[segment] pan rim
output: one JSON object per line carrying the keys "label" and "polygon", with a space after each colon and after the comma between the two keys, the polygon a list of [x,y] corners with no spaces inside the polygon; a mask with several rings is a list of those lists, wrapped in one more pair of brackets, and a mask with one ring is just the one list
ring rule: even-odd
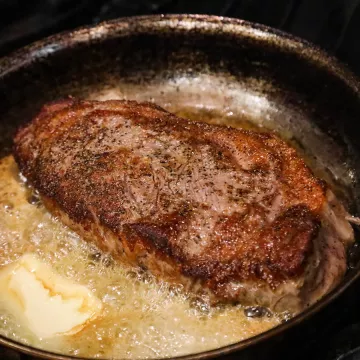
{"label": "pan rim", "polygon": [[[232,34],[241,37],[255,38],[266,43],[271,42],[275,47],[288,50],[302,57],[303,61],[314,62],[336,76],[342,81],[360,98],[360,82],[354,74],[334,57],[328,54],[318,47],[307,41],[279,30],[263,25],[243,20],[225,17],[205,15],[173,14],[169,15],[153,15],[126,17],[100,23],[94,26],[83,26],[73,30],[59,33],[35,42],[0,59],[0,80],[11,73],[19,71],[33,62],[62,50],[84,43],[90,43],[131,33],[135,28],[140,26],[143,30],[150,29],[159,31],[170,28],[186,32],[195,28],[205,32],[211,36],[213,31],[219,30],[225,35]],[[267,331],[239,342],[211,350],[171,358],[178,360],[198,360],[214,358],[241,350],[260,343],[274,337],[308,319],[318,312],[340,295],[360,277],[360,264],[353,270],[353,274],[347,275],[339,285],[316,303],[290,320]],[[7,347],[35,357],[54,360],[91,360],[88,358],[58,354],[23,344],[0,335],[0,344]],[[109,358],[103,358],[99,360],[109,360]],[[157,358],[161,360],[170,358]]]}
{"label": "pan rim", "polygon": [[96,25],[87,25],[57,33],[31,43],[0,58],[0,79],[10,73],[16,71],[37,60],[62,50],[84,43],[90,43],[104,39],[118,36],[127,32],[131,34],[136,26],[137,28],[162,30],[171,28],[187,32],[195,28],[211,35],[211,30],[218,30],[221,26],[221,32],[228,35],[235,34],[242,37],[255,38],[266,43],[271,43],[275,47],[286,49],[308,61],[312,61],[318,65],[322,66],[336,75],[350,87],[360,96],[360,78],[353,73],[346,65],[320,47],[306,40],[278,29],[258,23],[240,19],[213,15],[191,14],[162,14],[158,15],[145,15],[124,17],[102,22]]}

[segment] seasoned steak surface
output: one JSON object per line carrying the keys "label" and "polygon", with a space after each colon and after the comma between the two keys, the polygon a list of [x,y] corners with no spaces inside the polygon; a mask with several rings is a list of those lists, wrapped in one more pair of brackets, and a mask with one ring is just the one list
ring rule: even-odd
{"label": "seasoned steak surface", "polygon": [[218,299],[234,301],[245,298],[245,294],[239,295],[239,284],[246,283],[276,291],[278,287],[289,281],[293,283],[303,276],[308,258],[313,250],[313,242],[319,232],[323,208],[326,201],[326,189],[324,183],[315,177],[294,150],[275,135],[206,124],[180,118],[153,104],[130,101],[80,101],[69,99],[44,106],[41,112],[30,124],[19,131],[15,138],[15,156],[22,172],[39,192],[50,210],[63,217],[64,221],[88,239],[95,240],[103,250],[112,252],[114,256],[150,269],[156,275],[163,275],[172,281],[198,283]]}

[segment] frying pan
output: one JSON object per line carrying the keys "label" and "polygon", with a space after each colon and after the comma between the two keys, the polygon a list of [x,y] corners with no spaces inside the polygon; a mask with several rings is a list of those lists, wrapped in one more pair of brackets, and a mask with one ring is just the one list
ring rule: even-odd
{"label": "frying pan", "polygon": [[[316,170],[335,184],[353,215],[357,215],[359,203],[360,155],[359,129],[360,109],[359,83],[351,73],[334,59],[309,43],[268,27],[239,20],[210,16],[188,15],[170,15],[125,18],[56,35],[29,46],[0,61],[0,151],[3,156],[11,151],[11,138],[17,126],[31,119],[43,103],[70,95],[85,98],[105,98],[114,97],[153,101],[171,110],[186,109],[190,111],[214,111],[234,122],[248,119],[265,128],[274,129],[296,145]],[[244,341],[215,350],[184,356],[178,359],[208,359],[241,351],[242,358],[250,358],[293,331],[293,328],[313,316],[342,293],[360,276],[360,263],[356,244],[349,254],[349,270],[340,285],[313,306],[287,322],[271,330]],[[74,358],[44,352],[0,336],[0,344],[39,358],[68,360]],[[231,358],[239,358],[238,353]]]}

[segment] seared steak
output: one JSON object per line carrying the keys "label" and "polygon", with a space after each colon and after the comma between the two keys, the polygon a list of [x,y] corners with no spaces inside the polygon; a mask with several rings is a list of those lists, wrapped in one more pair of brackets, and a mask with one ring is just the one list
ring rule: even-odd
{"label": "seared steak", "polygon": [[314,176],[293,148],[273,134],[256,132],[205,124],[180,118],[153,104],[130,101],[79,101],[69,99],[44,106],[39,115],[26,126],[19,130],[15,138],[14,154],[21,171],[39,192],[47,208],[86,239],[95,242],[103,251],[110,252],[114,258],[137,265],[168,281],[183,284],[188,291],[207,293],[214,301],[239,302],[264,305],[280,311],[285,309],[298,310],[314,302],[339,282],[346,269],[346,245],[353,240],[352,228],[345,219],[346,213],[323,182]]}

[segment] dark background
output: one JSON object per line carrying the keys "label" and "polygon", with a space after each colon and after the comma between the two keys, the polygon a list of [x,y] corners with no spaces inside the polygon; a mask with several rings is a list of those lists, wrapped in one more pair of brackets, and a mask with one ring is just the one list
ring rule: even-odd
{"label": "dark background", "polygon": [[[43,37],[63,30],[70,29],[86,24],[95,24],[101,21],[124,16],[167,13],[187,13],[210,14],[240,18],[272,26],[294,34],[317,44],[349,65],[352,70],[360,76],[360,0],[209,0],[205,1],[193,0],[62,0],[0,0],[0,56],[6,55],[13,50]],[[231,359],[288,360],[316,359],[323,360],[360,360],[360,351],[356,351],[360,345],[360,280],[347,291],[347,292],[309,322],[294,329],[287,337],[268,348],[263,347],[255,354],[236,354]],[[23,360],[28,358],[15,353],[0,349],[0,360]]]}

